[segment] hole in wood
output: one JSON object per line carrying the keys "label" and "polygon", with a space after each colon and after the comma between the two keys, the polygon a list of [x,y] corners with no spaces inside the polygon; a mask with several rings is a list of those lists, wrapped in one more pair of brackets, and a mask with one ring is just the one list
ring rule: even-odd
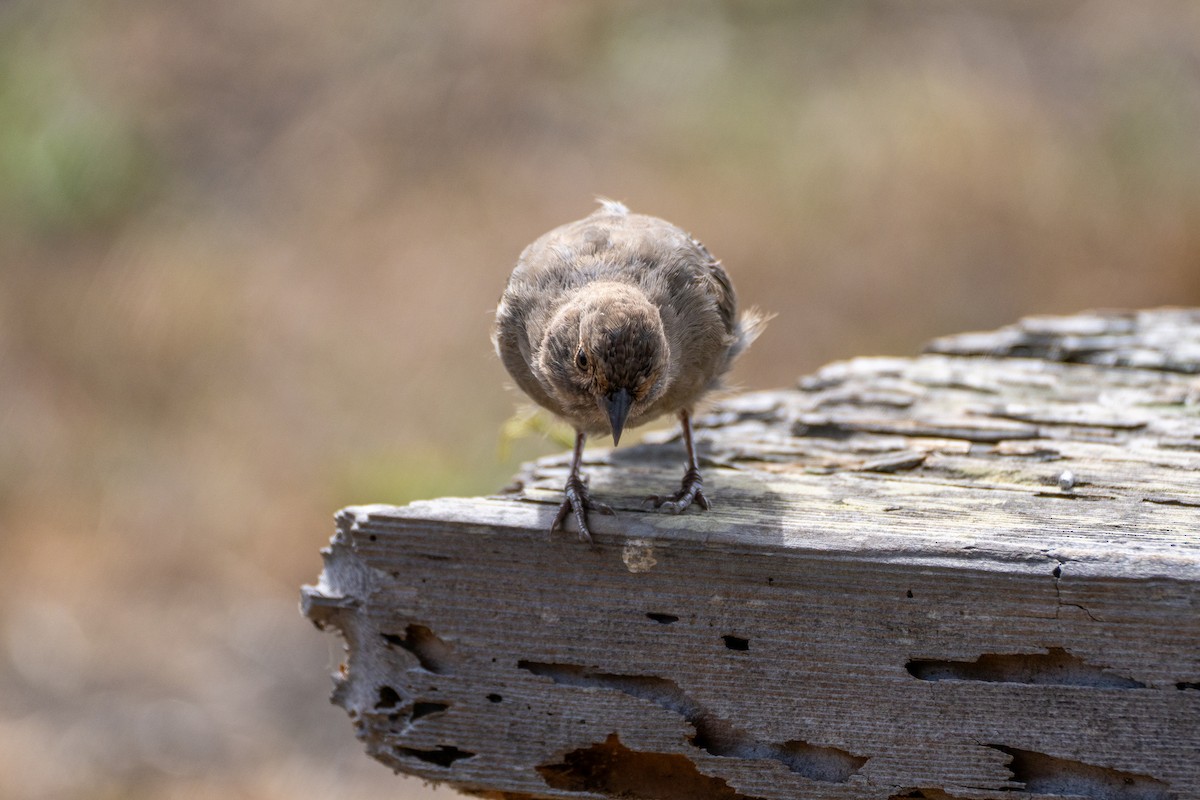
{"label": "hole in wood", "polygon": [[435,674],[451,674],[455,659],[448,645],[427,627],[419,624],[411,624],[406,627],[404,636],[387,633],[380,634],[389,645],[397,646],[413,654],[422,668]]}
{"label": "hole in wood", "polygon": [[1043,492],[1036,492],[1034,496],[1040,498],[1075,500],[1080,501],[1095,502],[1115,499],[1109,495],[1093,495],[1077,494],[1073,492],[1045,491]]}
{"label": "hole in wood", "polygon": [[751,800],[729,787],[725,780],[701,774],[691,760],[682,755],[634,751],[623,745],[615,733],[609,735],[604,742],[566,753],[561,762],[540,765],[536,769],[548,786],[561,791],[590,792],[615,797],[637,798],[641,800]]}
{"label": "hole in wood", "polygon": [[728,649],[738,651],[749,651],[749,640],[745,638],[731,635],[726,635],[722,637],[725,645]]}
{"label": "hole in wood", "polygon": [[1092,665],[1060,648],[1050,648],[1045,654],[986,654],[971,662],[940,660],[911,660],[906,665],[907,671],[916,678],[926,681],[957,680],[1029,684],[1079,686],[1127,689],[1144,688],[1145,684],[1130,678],[1111,673],[1098,666]]}
{"label": "hole in wood", "polygon": [[580,666],[520,661],[517,666],[534,674],[551,678],[556,683],[572,686],[612,689],[651,702],[680,715],[692,725],[696,732],[690,739],[691,744],[715,756],[751,760],[775,760],[796,773],[815,781],[844,783],[869,760],[836,748],[813,745],[797,739],[780,744],[760,741],[704,708],[671,680],[653,676],[632,676],[593,672]]}
{"label": "hole in wood", "polygon": [[424,717],[444,712],[449,709],[449,704],[434,702],[415,702],[410,717],[410,721],[415,721]]}
{"label": "hole in wood", "polygon": [[1167,784],[1151,777],[1054,757],[1041,753],[998,745],[987,745],[1010,756],[1009,768],[1015,781],[1022,784],[1021,788],[1000,787],[1006,791],[1011,791],[1090,798],[1094,800],[1168,800],[1173,796]]}
{"label": "hole in wood", "polygon": [[1191,690],[1200,691],[1200,682],[1177,682],[1174,687],[1179,690]]}
{"label": "hole in wood", "polygon": [[678,621],[679,617],[671,614],[661,613],[647,612],[646,617],[655,622],[666,625],[667,624],[671,624]]}
{"label": "hole in wood", "polygon": [[499,703],[503,701],[502,695],[495,693],[491,693],[486,696],[486,699],[490,702],[495,703]]}
{"label": "hole in wood", "polygon": [[831,422],[822,424],[807,424],[798,422],[793,426],[792,435],[798,437],[823,438],[837,440],[845,440],[854,435],[854,431],[849,428]]}
{"label": "hole in wood", "polygon": [[422,749],[398,746],[394,748],[395,754],[415,758],[442,767],[448,768],[455,762],[462,759],[474,757],[475,753],[463,750],[454,746],[441,745],[434,749]]}
{"label": "hole in wood", "polygon": [[384,685],[380,687],[378,692],[379,698],[373,707],[378,710],[394,708],[400,704],[402,699],[398,692],[392,687]]}

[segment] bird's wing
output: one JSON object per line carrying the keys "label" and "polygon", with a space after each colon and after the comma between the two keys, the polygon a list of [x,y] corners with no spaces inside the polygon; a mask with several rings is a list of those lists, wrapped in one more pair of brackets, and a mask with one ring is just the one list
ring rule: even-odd
{"label": "bird's wing", "polygon": [[560,413],[558,406],[534,375],[531,366],[533,351],[527,326],[528,315],[532,304],[523,287],[510,284],[503,295],[496,312],[496,323],[492,339],[497,353],[509,374],[523,392],[540,405],[556,413]]}
{"label": "bird's wing", "polygon": [[736,301],[736,295],[727,273],[718,261],[714,259],[702,244],[693,239],[693,243],[699,248],[706,258],[706,277],[709,290],[717,307],[722,322],[727,333],[731,334],[735,331]]}
{"label": "bird's wing", "polygon": [[756,308],[747,309],[738,317],[736,296],[728,275],[720,264],[699,241],[692,239],[692,243],[704,254],[707,264],[710,289],[726,331],[730,334],[731,340],[726,359],[727,368],[763,331],[767,323],[773,315],[765,314]]}

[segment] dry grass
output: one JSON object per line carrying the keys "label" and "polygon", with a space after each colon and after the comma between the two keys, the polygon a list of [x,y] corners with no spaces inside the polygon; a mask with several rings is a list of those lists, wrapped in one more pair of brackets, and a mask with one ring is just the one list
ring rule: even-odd
{"label": "dry grass", "polygon": [[344,715],[324,702],[338,650],[296,614],[297,586],[315,578],[332,511],[344,504],[496,490],[519,461],[552,446],[527,440],[501,462],[497,436],[515,401],[488,347],[489,311],[520,248],[549,227],[586,213],[599,193],[689,226],[726,262],[745,300],[780,313],[735,376],[746,386],[777,386],[829,359],[864,353],[909,353],[934,334],[1001,324],[1027,312],[1200,303],[1200,14],[1195,3],[778,4],[486,3],[150,2],[25,2],[0,6],[0,565],[0,795],[33,798],[357,798],[432,794],[362,757]]}

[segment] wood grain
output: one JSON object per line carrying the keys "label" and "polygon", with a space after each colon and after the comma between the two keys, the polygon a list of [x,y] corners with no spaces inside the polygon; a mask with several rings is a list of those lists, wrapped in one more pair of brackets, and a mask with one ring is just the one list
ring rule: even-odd
{"label": "wood grain", "polygon": [[866,358],[830,365],[790,390],[735,395],[698,419],[697,434],[713,510],[673,516],[641,510],[641,497],[678,484],[683,446],[669,435],[636,447],[590,452],[586,465],[594,495],[617,508],[618,517],[593,516],[594,548],[568,535],[547,536],[568,466],[565,455],[529,465],[508,495],[344,509],[318,585],[303,590],[303,613],[346,638],[347,656],[333,692],[372,756],[396,769],[491,798],[924,798],[928,800],[1156,800],[1200,798],[1200,482],[1200,311],[1169,310],[1029,320],[1007,330],[939,339],[918,359]]}

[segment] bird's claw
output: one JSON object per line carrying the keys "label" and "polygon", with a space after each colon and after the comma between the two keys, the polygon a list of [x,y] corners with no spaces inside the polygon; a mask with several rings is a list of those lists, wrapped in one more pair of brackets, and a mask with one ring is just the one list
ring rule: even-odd
{"label": "bird's claw", "polygon": [[550,529],[551,534],[559,530],[566,531],[565,524],[569,514],[573,514],[579,529],[579,538],[583,541],[591,543],[592,539],[587,521],[587,511],[595,511],[601,514],[612,516],[616,513],[609,505],[592,499],[585,483],[578,476],[572,475],[568,480],[564,490],[565,497]]}
{"label": "bird's claw", "polygon": [[649,495],[643,502],[644,506],[652,505],[655,509],[665,510],[673,514],[681,513],[694,503],[706,511],[711,509],[711,504],[704,494],[702,487],[702,479],[699,471],[693,468],[688,470],[685,474],[681,484],[681,490],[673,495]]}

